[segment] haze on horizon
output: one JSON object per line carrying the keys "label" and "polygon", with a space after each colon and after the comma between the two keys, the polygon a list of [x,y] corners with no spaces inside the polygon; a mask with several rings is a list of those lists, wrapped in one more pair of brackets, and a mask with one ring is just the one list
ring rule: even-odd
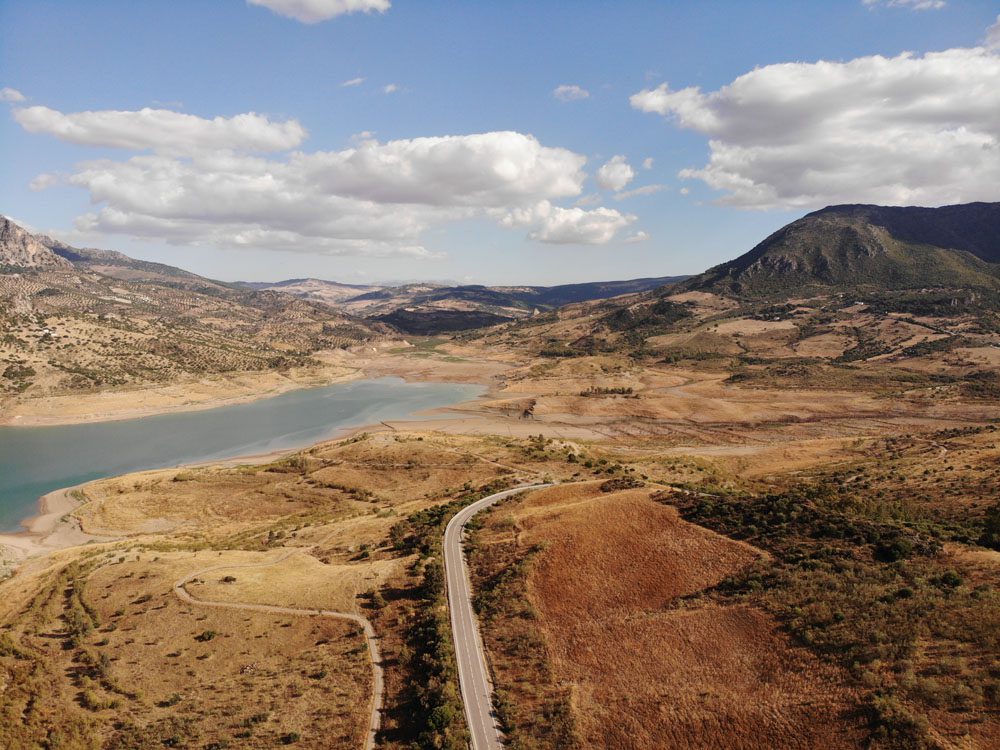
{"label": "haze on horizon", "polygon": [[114,249],[224,280],[267,280],[311,276],[360,283],[400,279],[453,279],[465,283],[544,284],[694,273],[739,254],[791,219],[828,204],[853,202],[934,206],[997,198],[1000,170],[1000,20],[995,3],[934,0],[846,0],[834,3],[627,3],[415,3],[402,0],[228,0],[216,3],[97,0],[86,3],[0,1],[0,155],[0,213],[72,244]]}

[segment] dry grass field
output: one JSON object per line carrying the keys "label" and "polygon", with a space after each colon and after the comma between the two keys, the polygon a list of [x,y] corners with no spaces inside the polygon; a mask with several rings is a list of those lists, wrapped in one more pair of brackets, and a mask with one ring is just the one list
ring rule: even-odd
{"label": "dry grass field", "polygon": [[473,486],[528,477],[565,464],[519,443],[501,444],[480,439],[383,431],[328,443],[271,463],[153,471],[95,482],[83,488],[84,503],[73,512],[85,531],[120,540],[73,548],[30,560],[3,587],[0,609],[0,704],[3,747],[129,748],[166,747],[360,747],[367,726],[372,677],[366,648],[357,625],[329,618],[215,608],[181,601],[172,590],[176,581],[194,575],[185,588],[195,600],[359,613],[373,620],[383,646],[387,687],[385,747],[408,747],[416,730],[407,709],[417,680],[406,645],[421,595],[416,555],[396,548],[391,532],[401,519],[460,496]]}
{"label": "dry grass field", "polygon": [[367,725],[367,705],[371,681],[366,651],[356,625],[322,618],[283,616],[193,606],[181,602],[172,592],[173,580],[194,565],[217,562],[218,554],[153,553],[145,548],[117,546],[94,553],[8,588],[2,613],[7,626],[0,655],[4,677],[3,747],[143,748],[156,746],[193,747],[271,747],[294,740],[300,747],[358,748]]}
{"label": "dry grass field", "polygon": [[518,680],[518,647],[540,637],[550,690],[563,691],[569,727],[565,736],[535,736],[530,715],[521,715],[514,729],[520,747],[703,748],[770,748],[857,747],[862,735],[843,676],[801,648],[794,648],[773,619],[754,607],[702,604],[689,599],[761,557],[760,551],[680,520],[675,510],[651,501],[649,489],[605,493],[594,483],[541,491],[497,509],[476,539],[476,561],[484,583],[497,573],[492,567],[507,546],[522,552],[535,549],[526,578],[524,595],[535,616],[534,633],[511,634],[507,618],[491,618],[487,631],[499,683],[508,702],[516,705],[539,686]]}

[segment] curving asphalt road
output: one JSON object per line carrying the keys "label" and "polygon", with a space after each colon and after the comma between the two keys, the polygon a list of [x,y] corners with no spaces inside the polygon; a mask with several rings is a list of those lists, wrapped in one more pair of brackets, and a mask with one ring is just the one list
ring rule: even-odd
{"label": "curving asphalt road", "polygon": [[226,602],[197,599],[188,592],[185,585],[196,578],[218,571],[272,566],[279,563],[301,550],[296,550],[271,562],[255,564],[236,564],[214,566],[189,574],[175,582],[173,588],[175,594],[184,602],[202,606],[296,616],[320,616],[351,621],[362,627],[367,643],[373,670],[373,692],[368,732],[365,739],[364,750],[374,750],[380,725],[384,694],[384,676],[379,648],[376,634],[369,620],[356,614],[317,609],[306,609],[285,607],[272,605]]}
{"label": "curving asphalt road", "polygon": [[471,750],[500,750],[504,745],[493,707],[493,690],[477,622],[472,606],[470,582],[462,548],[463,531],[466,524],[472,516],[500,500],[521,492],[553,486],[549,483],[524,486],[500,492],[478,500],[458,512],[447,525],[444,537],[444,557],[447,594],[462,698],[471,737]]}

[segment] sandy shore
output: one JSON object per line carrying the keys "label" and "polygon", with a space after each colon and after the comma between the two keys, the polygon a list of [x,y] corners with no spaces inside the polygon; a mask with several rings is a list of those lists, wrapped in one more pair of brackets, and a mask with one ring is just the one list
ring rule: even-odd
{"label": "sandy shore", "polygon": [[11,571],[27,559],[54,551],[95,541],[111,541],[106,537],[99,537],[85,533],[76,519],[69,515],[80,503],[78,494],[85,485],[80,485],[54,491],[41,497],[39,503],[39,514],[24,521],[25,531],[0,534],[0,575]]}

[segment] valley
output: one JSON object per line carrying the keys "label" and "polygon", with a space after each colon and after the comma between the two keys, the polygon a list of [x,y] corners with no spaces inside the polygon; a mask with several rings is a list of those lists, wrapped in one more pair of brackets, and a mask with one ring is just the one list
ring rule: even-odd
{"label": "valley", "polygon": [[[610,298],[565,299],[492,326],[416,335],[396,326],[385,311],[265,289],[222,286],[210,292],[158,276],[109,281],[127,265],[22,266],[4,276],[11,384],[0,413],[11,424],[92,418],[102,398],[115,405],[104,414],[134,414],[136,393],[177,393],[146,406],[192,408],[191,383],[222,382],[230,395],[272,393],[301,383],[398,375],[411,382],[476,383],[482,395],[420,418],[357,419],[345,435],[275,454],[98,478],[75,489],[57,521],[75,533],[22,560],[0,586],[0,742],[13,747],[364,747],[377,675],[358,621],[296,612],[340,613],[369,621],[377,638],[384,689],[376,748],[465,748],[468,736],[445,578],[445,528],[462,508],[513,487],[552,484],[506,498],[469,520],[464,545],[504,748],[990,748],[1000,741],[998,574],[1000,570],[1000,309],[997,262],[981,246],[937,244],[956,236],[952,211],[937,229],[851,208],[847,241],[832,208],[770,241],[750,261]],[[176,348],[139,356],[153,338],[183,336]],[[875,274],[900,264],[909,269],[897,285]],[[226,362],[196,355],[217,346],[226,338]],[[998,203],[974,209],[993,228]],[[443,300],[457,309],[468,302],[451,289]],[[78,366],[100,378],[73,379],[67,369]]]}

